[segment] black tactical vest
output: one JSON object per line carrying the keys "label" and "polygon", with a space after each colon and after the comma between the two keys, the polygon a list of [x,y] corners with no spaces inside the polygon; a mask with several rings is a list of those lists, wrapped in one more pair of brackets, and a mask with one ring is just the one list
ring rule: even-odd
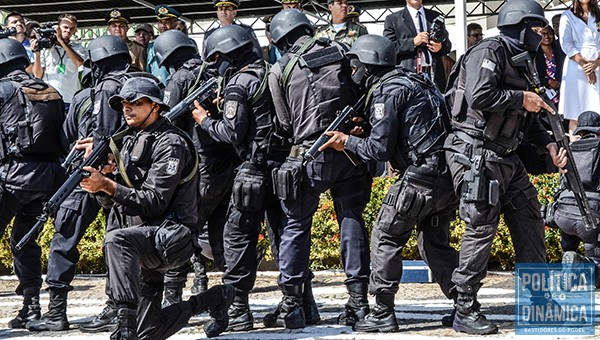
{"label": "black tactical vest", "polygon": [[30,157],[46,161],[57,161],[62,151],[60,137],[65,115],[62,98],[58,92],[41,80],[27,79],[19,82],[6,79],[0,81],[0,139],[1,143],[0,154],[0,160],[10,156],[19,157]]}

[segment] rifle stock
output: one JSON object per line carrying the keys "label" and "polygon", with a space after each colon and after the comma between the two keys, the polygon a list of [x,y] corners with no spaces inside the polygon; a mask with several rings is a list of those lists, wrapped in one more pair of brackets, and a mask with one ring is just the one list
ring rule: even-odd
{"label": "rifle stock", "polygon": [[[354,106],[347,105],[327,128],[324,132],[331,131],[341,131],[347,124],[351,122],[352,118],[356,116],[363,108],[365,104],[366,95],[362,95]],[[303,155],[305,162],[313,161],[321,154],[320,147],[328,141],[331,138],[323,133],[307,151]],[[350,151],[344,150],[346,155],[355,166],[360,163],[360,159]]]}
{"label": "rifle stock", "polygon": [[555,114],[542,110],[545,115],[551,127],[555,141],[558,147],[566,150],[568,160],[566,167],[567,173],[564,175],[567,181],[569,187],[573,193],[586,230],[592,230],[597,228],[597,224],[591,213],[587,196],[576,165],[572,152],[569,139],[564,130],[561,119],[554,104],[547,95],[546,90],[541,84],[538,73],[529,53],[525,52],[512,58],[513,63],[517,66],[525,66],[526,70],[526,78],[535,91],[544,101],[549,106],[554,110]]}

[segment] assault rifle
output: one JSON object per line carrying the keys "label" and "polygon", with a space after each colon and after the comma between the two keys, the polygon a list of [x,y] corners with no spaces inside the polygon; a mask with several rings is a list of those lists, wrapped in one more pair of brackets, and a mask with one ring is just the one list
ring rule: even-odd
{"label": "assault rifle", "polygon": [[[54,215],[60,206],[79,184],[83,178],[90,176],[89,172],[83,169],[86,166],[97,168],[101,166],[110,150],[110,141],[112,136],[106,136],[94,141],[94,148],[88,157],[82,160],[80,164],[74,168],[74,170],[54,195],[44,205],[42,214],[37,217],[37,222],[27,234],[19,241],[15,247],[18,250],[22,249],[36,233],[40,231],[49,217]],[[200,86],[181,102],[174,107],[168,112],[164,114],[165,118],[172,122],[179,118],[186,112],[194,108],[194,100],[202,102],[214,96],[214,91],[217,85],[217,80],[211,77]],[[125,122],[113,136],[122,134],[129,128]],[[83,152],[79,151],[67,157],[76,161],[78,156],[83,157]]]}
{"label": "assault rifle", "polygon": [[562,123],[562,119],[558,115],[556,107],[546,92],[546,88],[542,86],[536,67],[528,52],[524,52],[520,54],[512,57],[512,65],[519,67],[525,67],[526,73],[526,78],[530,85],[541,97],[555,112],[555,115],[542,109],[542,113],[544,113],[551,127],[555,141],[559,148],[565,149],[567,154],[568,160],[566,167],[567,171],[565,175],[569,188],[573,191],[576,202],[584,223],[585,229],[589,231],[597,227],[596,222],[591,213],[587,196],[574,160],[568,137],[565,133]]}
{"label": "assault rifle", "polygon": [[[357,112],[362,112],[365,105],[366,95],[362,95],[354,106],[347,105],[337,116],[331,124],[327,128],[324,132],[331,131],[343,131],[348,125],[352,123],[352,119],[358,115]],[[307,151],[303,155],[305,162],[313,161],[321,154],[320,147],[328,141],[331,137],[323,133]],[[356,167],[361,162],[359,158],[348,150],[343,150],[345,154]]]}

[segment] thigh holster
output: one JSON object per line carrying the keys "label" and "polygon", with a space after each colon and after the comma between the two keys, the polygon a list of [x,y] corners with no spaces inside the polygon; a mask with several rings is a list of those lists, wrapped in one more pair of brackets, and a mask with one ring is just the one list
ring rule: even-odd
{"label": "thigh holster", "polygon": [[255,211],[259,210],[264,206],[267,190],[267,179],[265,173],[249,162],[245,162],[240,168],[238,173],[234,181],[232,192],[232,200],[237,209],[241,211]]}

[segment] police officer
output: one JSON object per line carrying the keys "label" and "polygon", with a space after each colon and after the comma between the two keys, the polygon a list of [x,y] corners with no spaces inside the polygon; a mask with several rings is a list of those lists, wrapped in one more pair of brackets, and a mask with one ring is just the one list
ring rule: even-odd
{"label": "police officer", "polygon": [[530,182],[523,164],[514,152],[528,132],[530,139],[547,148],[556,166],[562,169],[566,164],[565,150],[560,150],[541,125],[537,114],[542,108],[552,112],[551,108],[535,93],[528,90],[528,84],[522,75],[524,70],[517,66],[514,57],[523,53],[535,53],[541,41],[540,29],[547,24],[542,7],[533,0],[510,0],[501,7],[498,18],[499,37],[485,39],[469,50],[450,77],[455,80],[447,95],[451,107],[453,131],[446,140],[446,159],[451,171],[455,190],[460,197],[460,216],[466,223],[466,230],[462,240],[459,258],[459,264],[452,277],[457,292],[456,313],[453,325],[455,331],[479,334],[497,333],[497,327],[481,314],[477,293],[485,276],[493,238],[497,230],[500,214],[504,214],[504,218],[511,231],[517,262],[544,263],[546,259],[543,222],[536,190]]}
{"label": "police officer", "polygon": [[[161,101],[162,94],[157,81],[144,77],[134,77],[127,80],[119,93],[110,98],[109,105],[116,111],[121,111],[128,128],[112,137],[119,150],[112,149],[114,156],[101,171],[91,167],[83,168],[91,174],[80,182],[82,189],[96,196],[102,205],[111,209],[107,219],[107,234],[104,241],[108,292],[117,307],[118,329],[110,335],[112,339],[165,339],[186,325],[190,317],[201,311],[210,310],[217,323],[222,322],[226,325],[227,319],[223,317],[233,297],[233,287],[219,286],[161,311],[161,302],[163,283],[163,273],[188,261],[194,250],[192,231],[196,224],[197,157],[190,148],[191,142],[184,132],[171,125],[160,113],[169,108]],[[93,137],[78,141],[77,147],[91,151],[93,144]],[[116,181],[103,174],[113,172],[118,166],[119,170]],[[214,336],[213,329],[205,328],[207,335]]]}
{"label": "police officer", "polygon": [[314,36],[318,38],[323,37],[351,46],[356,40],[360,36],[368,34],[368,30],[364,25],[355,22],[349,19],[348,12],[349,7],[348,0],[327,0],[328,8],[331,15],[331,22],[323,26],[319,27]]}
{"label": "police officer", "polygon": [[65,118],[63,102],[59,93],[39,79],[35,80],[24,71],[30,63],[26,50],[19,41],[11,39],[0,39],[0,206],[0,235],[3,234],[8,224],[14,219],[10,241],[14,270],[19,280],[16,293],[23,296],[23,305],[15,318],[9,321],[9,328],[25,328],[26,323],[40,318],[39,294],[42,282],[41,250],[36,241],[38,234],[34,235],[22,249],[18,250],[14,247],[36,222],[36,217],[41,214],[43,205],[65,178],[59,162],[61,156],[60,131]]}
{"label": "police officer", "polygon": [[[596,288],[600,288],[600,258],[599,229],[587,231],[585,228],[572,191],[567,188],[565,181],[561,181],[554,212],[554,221],[561,230],[561,244],[563,251],[562,264],[569,265],[575,263],[592,263],[596,268],[595,284]],[[598,221],[600,217],[600,156],[599,152],[600,138],[600,115],[592,111],[587,111],[578,116],[577,127],[574,133],[582,137],[571,144],[574,161],[577,167],[589,201],[592,216]],[[584,241],[585,256],[578,255],[576,251],[581,241]]]}
{"label": "police officer", "polygon": [[[254,37],[245,29],[236,25],[228,25],[218,29],[211,34],[206,43],[208,61],[214,62],[219,75],[223,78],[223,106],[222,117],[218,117],[216,112],[209,112],[198,103],[193,113],[194,118],[198,125],[215,141],[230,143],[244,161],[238,169],[234,180],[227,222],[224,229],[224,241],[226,268],[223,279],[224,283],[233,285],[236,289],[235,299],[229,311],[229,329],[233,331],[249,330],[253,328],[253,317],[249,307],[248,296],[255,283],[257,264],[257,254],[256,249],[261,222],[266,219],[268,229],[279,230],[282,223],[282,213],[279,201],[273,192],[271,175],[273,170],[281,165],[289,152],[289,147],[277,136],[271,97],[267,85],[267,63],[253,53]],[[272,244],[278,245],[278,239],[271,239]]]}
{"label": "police officer", "polygon": [[[108,106],[108,99],[119,91],[129,68],[130,57],[127,45],[116,36],[101,36],[90,42],[84,63],[92,70],[94,82],[91,89],[82,91],[75,95],[63,128],[63,145],[70,145],[79,139],[93,135],[100,136],[111,136],[122,123],[121,115]],[[50,247],[46,280],[51,297],[48,311],[39,321],[30,323],[28,329],[37,331],[50,330],[65,330],[69,328],[66,312],[68,292],[73,289],[71,283],[74,277],[79,256],[77,246],[91,222],[97,217],[100,207],[96,200],[79,188],[76,188],[64,202],[58,210],[54,221],[55,231]],[[93,326],[90,330],[103,329],[116,316],[114,309],[109,309],[112,313],[103,314],[102,323],[83,324],[80,328],[87,331],[89,326]]]}
{"label": "police officer", "polygon": [[320,194],[330,188],[335,203],[337,219],[340,226],[342,263],[347,276],[346,284],[351,297],[338,321],[343,324],[351,325],[369,313],[367,290],[369,271],[369,259],[368,238],[362,215],[367,199],[367,170],[365,164],[353,165],[347,156],[333,150],[326,150],[314,161],[303,166],[302,154],[325,130],[335,117],[337,112],[356,100],[349,62],[343,53],[343,48],[338,42],[313,39],[314,29],[306,16],[295,8],[278,13],[271,22],[272,41],[285,54],[273,67],[269,75],[269,83],[278,119],[284,131],[293,137],[293,145],[290,155],[277,177],[278,196],[283,199],[283,208],[288,221],[281,234],[279,266],[280,270],[279,284],[285,296],[278,308],[280,321],[287,328],[303,328],[306,323],[305,314],[315,314],[303,308],[303,298],[304,284],[310,282],[309,260],[311,219],[318,206]]}
{"label": "police officer", "polygon": [[207,30],[204,35],[202,55],[201,54],[203,60],[207,60],[207,56],[208,50],[206,45],[209,37],[215,30],[221,27],[234,24],[243,28],[254,38],[253,43],[253,52],[260,58],[262,55],[261,47],[251,26],[246,25],[242,23],[237,23],[234,21],[237,14],[237,10],[240,5],[240,0],[213,0],[220,27],[218,27]]}
{"label": "police officer", "polygon": [[443,146],[449,125],[448,114],[442,95],[428,78],[395,66],[396,55],[393,45],[386,37],[367,35],[358,38],[348,53],[355,68],[353,80],[363,86],[368,83],[366,90],[371,94],[366,103],[367,111],[372,129],[368,138],[361,138],[336,131],[325,133],[332,137],[320,149],[331,147],[339,151],[347,150],[351,151],[366,161],[373,160],[384,162],[389,161],[400,177],[387,193],[372,233],[371,243],[372,267],[369,292],[376,296],[376,305],[363,321],[358,321],[353,328],[357,331],[380,332],[397,331],[398,326],[394,310],[394,298],[402,272],[402,249],[410,237],[414,225],[417,224],[419,246],[444,294],[450,298],[451,276],[458,263],[458,253],[449,244],[449,227],[459,203],[454,193],[449,170],[445,162]]}
{"label": "police officer", "polygon": [[[191,112],[180,119],[177,123],[192,138],[200,159],[199,180],[198,230],[202,230],[201,235],[208,234],[209,241],[215,268],[221,271],[225,271],[225,262],[223,254],[223,230],[226,220],[227,209],[233,183],[234,169],[242,162],[231,144],[216,141],[204,130],[194,123]],[[183,32],[172,30],[163,33],[157,38],[154,45],[159,65],[167,67],[170,71],[171,76],[167,79],[167,85],[164,95],[164,100],[167,105],[173,106],[185,98],[205,80],[209,78],[209,73],[215,73],[202,64],[196,46]],[[187,279],[188,265],[165,275],[165,303],[181,300],[182,289]],[[197,293],[207,289],[208,279],[206,275],[206,260],[199,251],[192,259],[195,275],[192,293]]]}

